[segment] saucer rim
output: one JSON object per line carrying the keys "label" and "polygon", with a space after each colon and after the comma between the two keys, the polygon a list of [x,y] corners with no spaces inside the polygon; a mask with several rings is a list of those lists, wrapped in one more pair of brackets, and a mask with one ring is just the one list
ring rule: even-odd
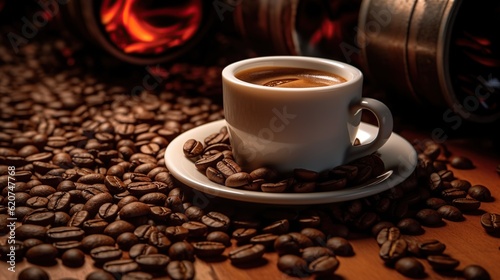
{"label": "saucer rim", "polygon": [[[389,189],[402,182],[412,174],[417,164],[417,154],[412,145],[405,139],[393,132],[386,143],[377,151],[386,165],[386,171],[392,170],[392,174],[386,179],[381,182],[367,186],[356,186],[346,189],[324,192],[298,193],[269,193],[231,188],[212,182],[203,174],[196,170],[192,161],[185,157],[182,151],[183,144],[189,139],[202,139],[212,133],[219,131],[226,123],[224,119],[201,125],[184,132],[172,140],[167,147],[164,157],[166,167],[174,178],[186,186],[203,193],[207,196],[220,197],[232,200],[262,204],[295,205],[322,204],[346,201],[361,198],[379,193]],[[373,138],[379,128],[368,123],[360,122],[359,130],[368,132]],[[400,160],[399,164],[394,165],[394,158],[396,154]],[[403,153],[407,153],[404,159],[400,158]],[[180,168],[188,165],[188,169]],[[400,165],[403,160],[406,164]]]}

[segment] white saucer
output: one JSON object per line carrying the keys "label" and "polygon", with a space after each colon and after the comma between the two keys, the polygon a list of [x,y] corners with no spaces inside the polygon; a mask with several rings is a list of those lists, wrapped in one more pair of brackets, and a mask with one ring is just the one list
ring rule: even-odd
{"label": "white saucer", "polygon": [[[178,136],[169,144],[165,153],[165,160],[166,166],[173,176],[182,183],[209,196],[221,197],[233,200],[265,204],[294,205],[320,204],[352,200],[376,194],[391,188],[400,183],[414,171],[417,163],[417,154],[411,144],[399,135],[393,133],[385,145],[378,150],[388,172],[370,183],[341,190],[326,192],[298,193],[268,193],[231,188],[212,182],[195,168],[194,163],[185,157],[182,149],[185,142],[190,138],[202,141],[207,136],[220,130],[225,124],[225,120],[219,120],[189,130]],[[366,123],[361,123],[357,135],[361,142],[369,142],[377,132],[378,128]]]}

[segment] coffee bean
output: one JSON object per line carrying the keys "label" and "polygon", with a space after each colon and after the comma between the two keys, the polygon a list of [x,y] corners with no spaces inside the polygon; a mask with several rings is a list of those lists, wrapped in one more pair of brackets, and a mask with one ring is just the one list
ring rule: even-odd
{"label": "coffee bean", "polygon": [[447,205],[447,202],[444,200],[440,198],[435,197],[431,197],[425,201],[425,203],[428,208],[436,210],[445,205]]}
{"label": "coffee bean", "polygon": [[395,264],[395,268],[398,272],[407,277],[414,278],[422,278],[425,274],[425,269],[421,262],[416,259],[412,257],[404,257],[398,260],[397,260]]}
{"label": "coffee bean", "polygon": [[354,251],[352,246],[349,242],[349,241],[342,237],[332,237],[327,240],[326,247],[332,250],[335,254],[335,255],[344,256],[352,256],[354,255]]}
{"label": "coffee bean", "polygon": [[282,219],[272,223],[269,225],[266,226],[261,230],[265,233],[272,233],[278,235],[288,232],[290,225],[289,221],[286,219]]}
{"label": "coffee bean", "polygon": [[378,234],[376,238],[377,243],[381,246],[383,244],[387,241],[394,241],[400,238],[401,237],[401,233],[398,227],[390,227],[388,228],[383,228]]}
{"label": "coffee bean", "polygon": [[229,258],[232,264],[245,264],[249,263],[254,262],[261,259],[265,251],[265,246],[260,244],[248,244],[243,246],[235,248],[229,252]]}
{"label": "coffee bean", "polygon": [[239,172],[228,175],[230,176],[225,175],[223,176],[228,176],[227,177],[224,183],[226,187],[237,188],[241,188],[247,186],[252,183],[252,181],[251,177],[248,173],[244,172]]}
{"label": "coffee bean", "polygon": [[102,270],[97,270],[90,273],[86,276],[85,280],[115,280],[115,278],[112,274]]}
{"label": "coffee bean", "polygon": [[454,269],[459,265],[459,261],[455,259],[448,256],[442,255],[432,255],[427,257],[427,260],[434,270],[439,271],[450,271]]}
{"label": "coffee bean", "polygon": [[88,199],[84,205],[83,210],[88,211],[90,216],[95,216],[98,212],[100,207],[104,204],[113,202],[113,198],[109,193],[105,192],[103,193],[99,193],[93,196],[89,199]]}
{"label": "coffee bean", "polygon": [[433,239],[429,239],[427,240],[423,240],[418,243],[418,247],[421,253],[428,256],[429,255],[438,255],[442,254],[446,247],[446,245],[437,240]]}
{"label": "coffee bean", "polygon": [[154,272],[155,271],[160,271],[165,269],[167,265],[170,261],[169,257],[162,254],[151,254],[147,255],[140,255],[135,258],[135,260],[141,269],[141,270]]}
{"label": "coffee bean", "polygon": [[201,222],[207,226],[210,231],[226,231],[228,228],[230,224],[230,218],[225,215],[219,212],[212,211],[208,213],[201,217]]}
{"label": "coffee bean", "polygon": [[491,193],[489,189],[486,187],[482,185],[474,185],[469,188],[467,193],[468,193],[469,196],[479,201],[484,202],[491,201],[492,199]]}
{"label": "coffee bean", "polygon": [[169,276],[174,280],[186,280],[193,279],[195,275],[195,270],[194,266],[192,262],[187,260],[183,260],[179,261],[175,260],[170,262],[167,266],[167,271]]}
{"label": "coffee bean", "polygon": [[396,225],[403,234],[417,235],[421,234],[425,231],[424,230],[418,221],[412,218],[404,218],[399,221]]}
{"label": "coffee bean", "polygon": [[323,256],[311,262],[308,267],[308,270],[317,276],[331,276],[335,270],[339,267],[339,261],[333,256]]}
{"label": "coffee bean", "polygon": [[165,229],[165,234],[170,240],[174,242],[181,241],[185,240],[188,236],[189,234],[189,230],[186,228],[182,226],[170,226]]}
{"label": "coffee bean", "polygon": [[467,192],[471,186],[471,183],[468,181],[460,179],[456,179],[450,182],[450,183],[452,187],[460,189]]}
{"label": "coffee bean", "polygon": [[131,232],[125,232],[121,234],[116,238],[116,243],[120,249],[127,251],[134,245],[138,244],[139,243],[139,239],[136,235]]}
{"label": "coffee bean", "polygon": [[152,245],[141,243],[134,245],[130,248],[129,253],[130,258],[134,259],[138,256],[141,255],[156,254],[158,253],[158,249]]}
{"label": "coffee bean", "polygon": [[491,277],[489,273],[482,267],[478,265],[467,265],[462,271],[463,277],[467,280],[487,280],[491,279]]}
{"label": "coffee bean", "polygon": [[95,262],[99,264],[102,264],[109,261],[116,260],[120,259],[122,256],[122,251],[119,249],[113,246],[101,246],[91,249],[90,251],[90,255]]}
{"label": "coffee bean", "polygon": [[471,198],[457,198],[452,200],[452,205],[454,206],[463,212],[469,212],[474,211],[480,208],[481,204],[481,202],[475,199]]}
{"label": "coffee bean", "polygon": [[303,249],[301,255],[304,260],[308,263],[310,263],[319,258],[325,256],[334,256],[334,255],[333,251],[328,248],[324,247],[317,246],[313,247],[308,247]]}
{"label": "coffee bean", "polygon": [[389,240],[382,244],[379,251],[379,255],[384,262],[388,263],[392,263],[405,256],[407,248],[407,244],[405,240],[403,239],[398,239],[396,240]]}
{"label": "coffee bean", "polygon": [[299,232],[310,239],[313,243],[314,244],[320,246],[324,245],[326,241],[326,237],[324,233],[321,231],[315,228],[304,228]]}
{"label": "coffee bean", "polygon": [[121,220],[117,220],[111,223],[104,229],[103,234],[107,235],[113,238],[115,238],[121,234],[125,232],[133,232],[135,228],[135,226],[129,222]]}
{"label": "coffee bean", "polygon": [[167,251],[171,244],[171,242],[166,235],[161,232],[157,231],[153,231],[149,237],[148,240],[148,244],[155,246],[160,251]]}
{"label": "coffee bean", "polygon": [[104,246],[113,246],[115,245],[115,241],[112,237],[102,234],[92,234],[85,236],[81,241],[81,247],[83,251],[88,252],[97,247]]}
{"label": "coffee bean", "polygon": [[68,223],[67,226],[76,227],[81,227],[85,221],[89,219],[90,217],[89,211],[81,210],[76,212],[71,216],[71,218]]}
{"label": "coffee bean", "polygon": [[55,192],[47,197],[49,200],[47,204],[47,209],[53,211],[67,211],[69,208],[71,200],[71,195],[67,192]]}
{"label": "coffee bean", "polygon": [[173,260],[185,260],[194,261],[195,249],[192,244],[186,241],[179,241],[181,242],[176,242],[169,247],[168,252],[169,257]]}
{"label": "coffee bean", "polygon": [[206,236],[206,240],[212,242],[217,242],[221,243],[225,246],[227,247],[231,246],[231,242],[230,237],[226,232],[220,231],[213,231]]}
{"label": "coffee bean", "polygon": [[474,165],[470,159],[466,157],[462,156],[455,156],[451,158],[450,159],[450,165],[455,168],[460,169],[473,169],[474,167]]}
{"label": "coffee bean", "polygon": [[206,158],[202,158],[198,160],[195,162],[195,166],[199,171],[204,172],[205,172],[208,167],[212,167],[216,168],[217,163],[223,159],[224,157],[224,155],[220,152],[217,153]]}
{"label": "coffee bean", "polygon": [[304,277],[308,275],[308,266],[306,261],[300,257],[295,255],[284,255],[279,257],[278,262],[278,269],[286,274],[300,277]]}
{"label": "coffee bean", "polygon": [[145,272],[135,271],[137,272],[131,272],[124,274],[121,278],[121,280],[151,280],[153,279],[153,275],[150,274]]}
{"label": "coffee bean", "polygon": [[495,234],[499,232],[500,232],[500,215],[495,213],[485,213],[481,216],[480,220],[482,227],[489,233]]}
{"label": "coffee bean", "polygon": [[421,210],[417,212],[415,216],[423,225],[433,227],[442,225],[442,220],[441,216],[436,210],[430,209],[421,209]]}
{"label": "coffee bean", "polygon": [[65,251],[61,257],[62,262],[64,266],[71,267],[82,267],[85,262],[85,255],[81,250],[77,249],[70,249],[66,251]]}
{"label": "coffee bean", "polygon": [[41,208],[42,209],[37,209],[24,216],[23,220],[23,224],[33,224],[43,226],[48,226],[52,224],[55,220],[55,214],[52,212],[50,212],[45,209]]}
{"label": "coffee bean", "polygon": [[63,241],[71,241],[76,240],[78,241],[82,239],[85,233],[83,230],[77,227],[65,226],[61,226],[63,227],[53,227],[47,230],[46,233],[47,238],[52,241],[54,242]]}
{"label": "coffee bean", "polygon": [[114,221],[118,214],[119,209],[117,205],[110,202],[109,203],[105,203],[100,206],[98,212],[98,216],[102,219],[108,222],[110,222]]}
{"label": "coffee bean", "polygon": [[195,242],[191,244],[194,248],[196,256],[202,258],[206,258],[217,257],[221,255],[224,251],[225,249],[225,245],[219,242],[203,241],[201,242]]}
{"label": "coffee bean", "polygon": [[381,221],[371,227],[371,232],[373,236],[377,237],[381,230],[385,228],[390,228],[395,226],[392,222],[386,221]]}
{"label": "coffee bean", "polygon": [[219,184],[224,184],[226,180],[226,178],[222,172],[217,169],[213,167],[209,166],[206,170],[205,174],[209,180]]}
{"label": "coffee bean", "polygon": [[437,211],[441,216],[443,218],[452,221],[460,221],[464,220],[463,214],[462,213],[457,207],[450,205],[444,205],[437,209]]}
{"label": "coffee bean", "polygon": [[121,219],[125,219],[125,220],[142,216],[146,216],[150,214],[152,212],[151,211],[150,207],[146,204],[142,202],[132,202],[122,207],[118,213]]}
{"label": "coffee bean", "polygon": [[441,193],[441,197],[447,201],[451,201],[458,198],[464,198],[467,196],[467,192],[457,188],[450,188],[443,190]]}
{"label": "coffee bean", "polygon": [[49,280],[50,278],[49,274],[44,270],[41,268],[35,266],[31,266],[31,267],[24,268],[19,274],[18,276],[18,280]]}
{"label": "coffee bean", "polygon": [[139,266],[134,260],[130,259],[120,259],[118,260],[114,260],[104,263],[103,268],[106,271],[113,274],[122,274],[138,270]]}
{"label": "coffee bean", "polygon": [[34,246],[27,250],[26,255],[26,259],[31,263],[41,265],[52,265],[55,261],[56,256],[57,258],[58,252],[58,251],[53,245],[49,244],[42,244]]}
{"label": "coffee bean", "polygon": [[235,230],[234,230],[232,234],[232,236],[236,241],[240,243],[244,243],[248,241],[253,237],[257,235],[257,230],[253,228],[239,228]]}

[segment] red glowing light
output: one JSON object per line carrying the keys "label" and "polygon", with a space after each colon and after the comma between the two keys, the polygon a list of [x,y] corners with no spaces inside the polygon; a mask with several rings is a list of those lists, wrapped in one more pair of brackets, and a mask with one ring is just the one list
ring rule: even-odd
{"label": "red glowing light", "polygon": [[202,0],[169,1],[153,0],[103,0],[100,12],[101,18],[101,22],[104,26],[112,42],[126,53],[151,54],[159,54],[170,48],[176,47],[181,45],[193,37],[201,25],[202,17]]}

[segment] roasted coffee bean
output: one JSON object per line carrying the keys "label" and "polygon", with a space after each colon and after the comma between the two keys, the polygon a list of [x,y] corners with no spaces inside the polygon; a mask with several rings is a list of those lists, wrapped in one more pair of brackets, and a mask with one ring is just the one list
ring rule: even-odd
{"label": "roasted coffee bean", "polygon": [[482,227],[489,233],[491,233],[495,234],[500,232],[500,214],[492,213],[485,213],[481,216],[480,220]]}
{"label": "roasted coffee bean", "polygon": [[71,200],[71,195],[67,192],[55,192],[47,197],[49,200],[47,204],[47,209],[53,211],[67,211],[69,208]]}
{"label": "roasted coffee bean", "polygon": [[139,197],[148,193],[154,192],[158,191],[158,186],[151,182],[131,182],[133,183],[129,183],[127,187],[127,191],[132,195]]}
{"label": "roasted coffee bean", "polygon": [[427,239],[429,240],[425,240],[418,242],[418,246],[419,250],[423,255],[428,255],[426,256],[433,255],[438,255],[442,254],[446,247],[446,245],[437,240],[433,239]]}
{"label": "roasted coffee bean", "polygon": [[83,210],[88,211],[90,216],[95,216],[98,212],[100,207],[104,204],[113,202],[113,198],[109,193],[105,192],[106,193],[100,193],[93,196],[89,199],[88,199],[84,205]]}
{"label": "roasted coffee bean", "polygon": [[217,153],[206,158],[202,158],[196,161],[195,163],[195,167],[202,172],[205,172],[208,167],[212,167],[216,168],[217,163],[223,159],[224,158],[224,154],[220,152]]}
{"label": "roasted coffee bean", "polygon": [[86,220],[90,219],[90,215],[88,211],[82,210],[75,212],[71,217],[71,218],[68,223],[67,226],[76,227],[81,227]]}
{"label": "roasted coffee bean", "polygon": [[[242,171],[241,167],[234,161],[230,159],[222,159],[221,161],[217,162],[216,167],[226,178],[236,173],[238,173]],[[250,180],[250,176],[248,173],[248,177]]]}
{"label": "roasted coffee bean", "polygon": [[165,269],[167,265],[170,261],[169,257],[162,254],[150,254],[148,255],[140,255],[135,258],[135,260],[138,264],[141,269],[141,270],[154,272],[155,271],[160,271]]}
{"label": "roasted coffee bean", "polygon": [[416,259],[412,257],[404,257],[398,260],[397,260],[394,266],[396,270],[397,271],[403,275],[407,277],[414,278],[422,278],[425,274],[425,269],[422,263]]}
{"label": "roasted coffee bean", "polygon": [[382,244],[380,248],[379,255],[385,263],[392,263],[405,256],[407,248],[407,244],[405,240],[403,239],[399,239],[395,240],[389,240]]}
{"label": "roasted coffee bean", "polygon": [[132,232],[135,230],[135,226],[129,222],[121,220],[117,220],[111,223],[104,229],[103,234],[107,235],[113,238],[115,238],[121,234],[125,232]]}
{"label": "roasted coffee bean", "polygon": [[448,182],[450,182],[454,180],[455,179],[453,171],[449,170],[444,170],[437,172],[440,177],[441,177],[443,181]]}
{"label": "roasted coffee bean", "polygon": [[148,240],[148,244],[155,246],[158,250],[163,251],[167,251],[171,244],[171,242],[166,235],[161,232],[157,231],[153,231],[149,237]]}
{"label": "roasted coffee bean", "polygon": [[231,241],[230,237],[226,232],[220,231],[213,231],[206,236],[206,240],[212,242],[217,242],[221,243],[225,246],[227,247],[231,246]]}
{"label": "roasted coffee bean", "polygon": [[182,227],[187,229],[189,232],[189,236],[194,237],[200,237],[205,235],[208,231],[208,227],[204,223],[195,221],[189,221],[182,224]]}
{"label": "roasted coffee bean", "polygon": [[185,260],[194,261],[195,250],[192,244],[186,241],[179,241],[181,242],[176,242],[172,244],[168,250],[168,254],[171,259],[174,260]]}
{"label": "roasted coffee bean", "polygon": [[254,236],[249,239],[250,243],[255,244],[260,244],[264,246],[269,249],[273,248],[275,242],[278,237],[279,236],[271,233],[262,233],[264,234],[259,234]]}
{"label": "roasted coffee bean", "polygon": [[454,221],[460,221],[464,220],[464,218],[462,213],[457,207],[450,205],[444,205],[437,209],[437,211],[441,216],[443,218],[447,220]]}
{"label": "roasted coffee bean", "polygon": [[132,202],[122,207],[118,213],[121,219],[125,219],[125,220],[134,218],[142,216],[146,216],[150,214],[152,212],[151,211],[150,207],[146,204],[142,202]]}
{"label": "roasted coffee bean", "polygon": [[67,266],[68,267],[82,267],[85,262],[85,255],[81,250],[77,249],[69,249],[62,254],[61,258],[63,265]]}
{"label": "roasted coffee bean", "polygon": [[229,252],[229,258],[232,264],[245,264],[249,263],[254,262],[261,259],[265,251],[265,246],[260,244],[248,244],[243,246],[235,248]]}
{"label": "roasted coffee bean", "polygon": [[273,181],[278,177],[278,173],[274,170],[270,168],[265,167],[261,167],[256,169],[251,172],[250,171],[250,175],[253,180],[258,179],[263,179],[266,181],[272,182]]}
{"label": "roasted coffee bean", "polygon": [[134,271],[136,272],[131,272],[124,274],[121,278],[121,280],[152,280],[154,276],[148,273],[139,271]]}
{"label": "roasted coffee bean", "polygon": [[102,233],[106,227],[109,223],[102,219],[98,218],[95,219],[87,220],[83,223],[82,228],[85,232],[87,235],[94,234]]}
{"label": "roasted coffee bean", "polygon": [[134,245],[130,248],[129,253],[130,258],[134,259],[138,256],[141,255],[156,254],[158,253],[158,249],[152,245],[141,243]]}
{"label": "roasted coffee bean", "polygon": [[168,222],[172,225],[182,225],[189,222],[189,220],[186,215],[182,213],[176,212],[177,213],[172,213],[168,218]]}
{"label": "roasted coffee bean", "polygon": [[134,230],[134,234],[142,241],[147,241],[153,232],[158,232],[158,230],[156,226],[154,225],[144,224],[139,226]]}
{"label": "roasted coffee bean", "polygon": [[[26,251],[30,249],[31,248],[25,248],[24,246],[24,242],[19,242],[21,241],[14,240],[14,243],[10,244],[7,243],[3,245],[0,245],[0,259],[1,259],[5,261],[13,261],[22,260],[24,257]],[[37,245],[34,246],[38,246],[38,243]],[[14,239],[9,239],[12,240]]]}
{"label": "roasted coffee bean", "polygon": [[290,225],[289,221],[286,219],[282,219],[272,223],[269,225],[266,226],[261,230],[265,233],[272,233],[278,235],[284,234],[285,233],[289,231]]}
{"label": "roasted coffee bean", "polygon": [[217,169],[213,167],[209,166],[206,170],[205,174],[209,180],[219,184],[224,184],[226,180],[226,178],[222,172]]}
{"label": "roasted coffee bean", "polygon": [[237,242],[242,243],[249,241],[252,237],[256,236],[258,232],[255,228],[239,228],[235,230],[234,230],[232,234],[232,236]]}
{"label": "roasted coffee bean", "polygon": [[460,179],[456,179],[450,182],[450,183],[452,187],[460,189],[467,192],[471,186],[471,183],[468,181]]}
{"label": "roasted coffee bean", "polygon": [[27,250],[28,249],[34,246],[39,245],[45,243],[42,240],[34,238],[29,238],[31,239],[27,239],[22,242],[23,246],[23,249]]}
{"label": "roasted coffee bean", "polygon": [[114,260],[104,263],[103,268],[106,271],[113,274],[122,274],[138,270],[139,266],[134,260],[130,259],[117,259],[119,260]]}
{"label": "roasted coffee bean", "polygon": [[326,240],[326,238],[325,234],[321,231],[315,228],[304,228],[299,232],[309,238],[313,243],[315,245],[321,246],[325,244]]}
{"label": "roasted coffee bean", "polygon": [[342,237],[332,237],[327,240],[326,247],[333,251],[335,255],[344,256],[352,256],[354,255],[354,251],[352,246],[349,241]]}
{"label": "roasted coffee bean", "polygon": [[46,271],[39,267],[35,266],[31,266],[31,267],[24,268],[19,274],[18,276],[18,280],[49,280],[50,278],[49,274]]}
{"label": "roasted coffee bean", "polygon": [[420,222],[412,218],[404,218],[399,221],[396,225],[403,234],[416,235],[423,234],[424,230],[420,224]]}
{"label": "roasted coffee bean", "polygon": [[100,184],[104,183],[105,177],[104,175],[97,173],[92,173],[81,176],[77,181],[79,183],[92,185],[95,184]]}
{"label": "roasted coffee bean", "polygon": [[26,201],[26,205],[27,207],[36,208],[46,208],[49,200],[45,197],[35,196],[36,197],[31,197]]}
{"label": "roasted coffee bean", "polygon": [[447,202],[444,200],[440,198],[435,197],[431,197],[425,201],[425,203],[428,208],[436,210],[445,205],[447,205]]}
{"label": "roasted coffee bean", "polygon": [[102,234],[92,234],[85,236],[81,241],[81,249],[85,251],[86,252],[88,252],[97,247],[104,246],[114,246],[115,242],[115,240],[109,236]]}
{"label": "roasted coffee bean", "polygon": [[125,232],[121,234],[116,238],[116,243],[120,249],[127,251],[133,246],[139,243],[139,239],[136,235],[131,232]]}
{"label": "roasted coffee bean", "polygon": [[345,178],[341,178],[339,179],[331,179],[317,183],[316,188],[317,186],[317,190],[322,191],[334,191],[338,190],[343,189],[347,186],[347,179]]}
{"label": "roasted coffee bean", "polygon": [[225,249],[225,245],[219,242],[203,241],[199,242],[195,242],[191,244],[194,248],[196,256],[202,258],[209,258],[221,256]]}
{"label": "roasted coffee bean", "polygon": [[462,156],[454,156],[448,160],[450,160],[450,165],[455,168],[460,169],[473,169],[474,167],[474,165],[470,159],[466,157]]}
{"label": "roasted coffee bean", "polygon": [[31,238],[37,238],[35,239],[45,240],[46,236],[47,228],[43,226],[26,224],[23,224],[16,228],[16,239],[19,240],[25,240]]}
{"label": "roasted coffee bean", "polygon": [[433,227],[434,226],[439,226],[443,224],[441,216],[436,210],[424,208],[424,209],[419,210],[415,215],[416,219],[418,219],[422,225],[423,224],[425,226],[429,226]]}
{"label": "roasted coffee bean", "polygon": [[186,228],[182,226],[170,226],[165,229],[165,234],[170,240],[174,242],[181,241],[185,240],[188,236],[189,234],[189,230]]}
{"label": "roasted coffee bean", "polygon": [[125,191],[126,188],[124,183],[123,182],[118,176],[108,175],[104,177],[104,183],[110,193],[114,194],[119,193]]}
{"label": "roasted coffee bean", "polygon": [[119,249],[113,246],[100,246],[95,248],[90,251],[90,255],[95,262],[99,264],[101,264],[110,261],[120,259],[122,256],[122,251]]}
{"label": "roasted coffee bean", "polygon": [[490,280],[491,278],[490,274],[482,267],[478,265],[467,265],[462,271],[463,277],[467,280]]}
{"label": "roasted coffee bean", "polygon": [[229,228],[230,222],[230,218],[225,215],[224,214],[219,212],[212,211],[208,213],[201,217],[201,222],[207,226],[209,231],[225,231]]}
{"label": "roasted coffee bean", "polygon": [[112,274],[102,270],[97,270],[90,273],[86,276],[85,280],[115,280],[115,278]]}
{"label": "roasted coffee bean", "polygon": [[61,227],[53,227],[47,230],[46,233],[47,238],[54,242],[65,241],[71,241],[76,240],[78,241],[82,239],[85,233],[83,230],[77,227],[65,226]]}
{"label": "roasted coffee bean", "polygon": [[23,224],[33,224],[43,226],[48,226],[52,224],[55,220],[55,216],[54,212],[47,211],[46,209],[41,208],[39,209],[34,210],[23,217]]}
{"label": "roasted coffee bean", "polygon": [[80,249],[81,247],[81,242],[79,241],[61,241],[57,242],[54,242],[53,245],[61,252],[63,252],[70,249]]}
{"label": "roasted coffee bean", "polygon": [[279,257],[278,262],[278,269],[284,273],[291,275],[300,277],[304,277],[308,275],[309,273],[308,269],[308,265],[306,261],[300,257],[295,255],[283,255]]}
{"label": "roasted coffee bean", "polygon": [[317,246],[313,247],[308,247],[303,249],[301,255],[304,260],[308,263],[310,263],[319,258],[325,256],[334,256],[334,255],[333,251],[328,248],[324,247]]}
{"label": "roasted coffee bean", "polygon": [[239,172],[231,174],[230,176],[223,175],[227,177],[226,178],[225,183],[224,181],[225,186],[233,188],[242,188],[251,184],[252,182],[251,176],[248,173],[244,172]]}
{"label": "roasted coffee bean", "polygon": [[113,222],[118,215],[118,211],[119,211],[118,205],[117,205],[110,202],[109,203],[105,203],[100,206],[98,212],[98,216],[102,219],[108,222]]}
{"label": "roasted coffee bean", "polygon": [[55,260],[55,259],[58,255],[58,251],[53,245],[49,244],[41,244],[32,247],[26,251],[26,259],[31,263],[41,265],[50,265],[54,264]]}
{"label": "roasted coffee bean", "polygon": [[311,272],[317,276],[331,276],[335,270],[339,267],[339,261],[333,256],[323,256],[311,262],[308,267],[308,271]]}
{"label": "roasted coffee bean", "polygon": [[377,237],[381,230],[385,228],[390,228],[395,226],[392,222],[386,221],[381,221],[371,227],[371,232],[373,236]]}
{"label": "roasted coffee bean", "polygon": [[437,173],[431,173],[429,177],[429,184],[430,190],[437,193],[442,191],[443,189],[443,180],[441,176]]}
{"label": "roasted coffee bean", "polygon": [[459,261],[451,257],[443,255],[432,255],[427,257],[427,260],[434,270],[439,271],[450,271],[454,269],[459,265]]}
{"label": "roasted coffee bean", "polygon": [[450,188],[443,190],[441,193],[441,197],[446,200],[448,201],[452,201],[454,199],[460,198],[464,198],[467,196],[467,192],[457,188]]}
{"label": "roasted coffee bean", "polygon": [[491,193],[489,189],[486,187],[482,185],[474,185],[469,188],[467,193],[468,193],[469,196],[479,201],[484,202],[491,201],[492,199]]}
{"label": "roasted coffee bean", "polygon": [[480,208],[481,204],[481,202],[475,199],[471,198],[458,198],[452,200],[451,204],[456,207],[463,212],[471,212],[476,210]]}
{"label": "roasted coffee bean", "polygon": [[170,262],[167,266],[167,272],[170,277],[174,280],[186,280],[193,279],[195,275],[195,270],[194,266],[192,262],[187,260],[181,260],[179,261],[175,260]]}
{"label": "roasted coffee bean", "polygon": [[398,227],[389,227],[387,228],[383,228],[378,234],[376,238],[377,243],[381,246],[383,244],[387,241],[394,241],[400,238],[401,237],[401,233]]}
{"label": "roasted coffee bean", "polygon": [[223,143],[229,141],[229,136],[227,132],[217,132],[219,133],[214,133],[208,136],[204,139],[204,143],[207,145],[211,145],[219,143]]}

